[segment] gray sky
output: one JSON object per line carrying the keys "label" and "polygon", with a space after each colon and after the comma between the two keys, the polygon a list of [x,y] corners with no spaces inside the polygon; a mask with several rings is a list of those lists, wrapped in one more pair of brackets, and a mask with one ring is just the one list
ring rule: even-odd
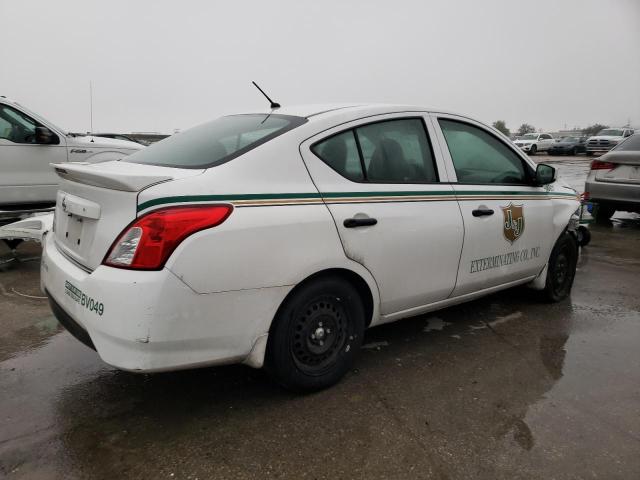
{"label": "gray sky", "polygon": [[459,111],[489,123],[502,118],[513,131],[524,121],[547,130],[599,122],[617,126],[630,121],[640,128],[640,0],[572,0],[348,1],[344,0],[196,1],[28,1],[0,0],[0,95],[6,95],[70,131],[89,130],[89,79],[94,83],[94,131],[170,131],[187,128],[220,115],[264,107],[266,103],[249,82],[254,79],[281,104],[352,102],[408,103]]}

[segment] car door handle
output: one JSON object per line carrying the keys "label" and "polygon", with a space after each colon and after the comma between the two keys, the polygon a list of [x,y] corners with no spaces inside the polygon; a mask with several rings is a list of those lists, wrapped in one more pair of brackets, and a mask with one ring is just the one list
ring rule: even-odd
{"label": "car door handle", "polygon": [[486,208],[479,208],[472,211],[472,214],[474,217],[489,216],[494,214],[494,210]]}
{"label": "car door handle", "polygon": [[343,224],[345,228],[353,228],[365,226],[372,226],[377,224],[377,219],[368,217],[363,218],[349,218],[344,220]]}

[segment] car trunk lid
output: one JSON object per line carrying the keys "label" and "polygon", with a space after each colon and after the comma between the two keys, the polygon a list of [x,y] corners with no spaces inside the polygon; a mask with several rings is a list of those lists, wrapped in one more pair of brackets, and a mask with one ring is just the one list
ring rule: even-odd
{"label": "car trunk lid", "polygon": [[596,180],[600,182],[622,183],[631,184],[640,184],[640,152],[634,151],[613,151],[601,157],[597,161],[602,162],[611,163],[614,168],[606,169],[601,169],[596,171]]}
{"label": "car trunk lid", "polygon": [[101,264],[111,245],[123,230],[128,225],[136,218],[139,192],[153,185],[200,174],[204,170],[180,169],[120,162],[109,162],[101,164],[53,164],[54,168],[61,180],[56,203],[54,228],[56,244],[59,250],[79,266],[91,272]]}

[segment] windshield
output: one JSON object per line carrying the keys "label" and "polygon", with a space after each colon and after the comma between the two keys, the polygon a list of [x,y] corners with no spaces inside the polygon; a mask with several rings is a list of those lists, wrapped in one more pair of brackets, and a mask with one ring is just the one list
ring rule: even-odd
{"label": "windshield", "polygon": [[538,138],[538,134],[528,133],[530,134],[526,134],[520,138],[523,140],[535,140]]}
{"label": "windshield", "polygon": [[624,135],[622,130],[614,129],[604,129],[597,133],[598,136],[620,136]]}
{"label": "windshield", "polygon": [[617,145],[613,150],[620,151],[640,151],[640,134],[634,134],[626,139],[626,140]]}
{"label": "windshield", "polygon": [[162,141],[132,155],[122,160],[127,162],[181,168],[206,168],[216,166],[239,156],[276,137],[306,122],[305,118],[292,116],[271,114],[249,114],[222,117],[174,135]]}

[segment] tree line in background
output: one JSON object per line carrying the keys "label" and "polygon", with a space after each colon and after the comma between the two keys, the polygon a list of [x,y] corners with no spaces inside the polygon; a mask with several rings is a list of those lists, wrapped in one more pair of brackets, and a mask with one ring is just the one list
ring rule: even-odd
{"label": "tree line in background", "polygon": [[[601,130],[609,126],[596,123],[580,130],[584,136],[592,136],[596,134]],[[508,137],[512,136],[511,135],[511,131],[507,126],[505,121],[501,120],[498,120],[493,123],[493,127]],[[523,123],[518,129],[516,133],[517,136],[522,136],[528,133],[533,133],[536,131],[535,127],[527,123]]]}

